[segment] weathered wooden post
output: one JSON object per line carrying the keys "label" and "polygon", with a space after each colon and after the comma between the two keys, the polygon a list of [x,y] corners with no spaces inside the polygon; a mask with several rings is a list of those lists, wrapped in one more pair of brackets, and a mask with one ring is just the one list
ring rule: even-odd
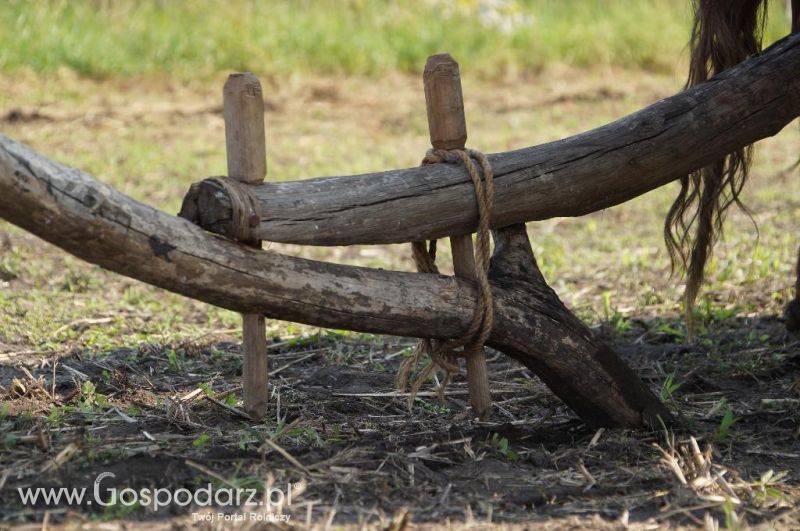
{"label": "weathered wooden post", "polygon": [[[245,184],[262,184],[267,172],[264,115],[264,105],[261,85],[257,77],[251,73],[236,73],[230,75],[225,83],[223,91],[228,177]],[[245,411],[255,419],[263,417],[266,413],[268,401],[268,365],[267,361],[265,319],[261,314],[242,314],[244,359],[243,366],[243,394]],[[261,240],[253,239],[244,243],[261,249]]]}
{"label": "weathered wooden post", "polygon": [[[426,62],[423,79],[430,138],[433,149],[464,149],[467,138],[466,124],[459,68],[458,64],[448,53],[431,55]],[[476,415],[482,418],[487,415],[491,407],[491,399],[484,348],[480,347],[465,353],[470,403]],[[455,276],[475,281],[476,277],[473,243],[471,234],[450,237]]]}

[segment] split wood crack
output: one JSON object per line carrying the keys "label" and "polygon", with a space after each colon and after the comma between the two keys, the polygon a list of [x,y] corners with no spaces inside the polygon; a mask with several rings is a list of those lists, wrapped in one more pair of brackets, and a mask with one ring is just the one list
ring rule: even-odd
{"label": "split wood crack", "polygon": [[[199,226],[141,204],[79,171],[61,165],[0,134],[0,216],[79,257],[116,272],[212,304],[245,314],[245,407],[252,416],[262,416],[267,407],[266,366],[263,316],[327,327],[438,340],[461,337],[480,313],[474,266],[459,267],[460,257],[471,256],[472,234],[479,221],[474,189],[464,181],[463,169],[446,164],[360,176],[314,179],[289,183],[262,182],[267,173],[260,91],[249,87],[239,93],[239,114],[225,106],[229,175],[256,205],[240,209],[237,217],[252,227],[251,210],[261,217],[251,233],[232,231],[230,193],[211,180],[194,184],[186,196],[181,214]],[[670,412],[612,348],[597,340],[545,282],[534,257],[524,222],[556,216],[584,214],[623,202],[680,177],[734,150],[776,133],[800,114],[800,78],[795,73],[800,71],[800,35],[792,35],[717,77],[606,126],[563,140],[488,157],[497,176],[494,211],[487,219],[495,242],[487,273],[494,313],[486,344],[522,362],[589,425],[639,427],[671,422]],[[305,260],[262,250],[257,240],[319,245],[366,244],[431,240],[451,236],[456,276],[388,271]],[[485,356],[468,356],[467,383],[485,378]],[[437,146],[430,127],[435,149],[463,149],[466,128],[460,146]],[[483,414],[472,398],[477,385],[470,385],[470,401],[477,415]],[[153,240],[173,249],[165,254],[152,247]],[[244,240],[239,242],[218,238],[203,229]],[[243,74],[236,83],[254,81]],[[598,146],[608,150],[596,158]]]}

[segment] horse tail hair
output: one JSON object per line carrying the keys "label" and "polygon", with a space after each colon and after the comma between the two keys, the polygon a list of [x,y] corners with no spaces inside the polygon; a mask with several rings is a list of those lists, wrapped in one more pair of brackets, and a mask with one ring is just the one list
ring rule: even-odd
{"label": "horse tail hair", "polygon": [[791,32],[794,33],[800,32],[800,0],[791,0],[791,9],[790,13],[791,19]]}
{"label": "horse tail hair", "polygon": [[[740,194],[748,177],[751,161],[752,145],[730,153],[719,160],[680,179],[680,190],[667,214],[664,233],[673,273],[678,269],[686,272],[684,307],[689,339],[694,337],[693,309],[703,278],[706,265],[714,245],[722,233],[726,212],[734,204],[747,211],[740,199]],[[690,43],[690,66],[686,87],[692,87],[729,68],[760,51],[768,0],[693,0],[694,20]]]}

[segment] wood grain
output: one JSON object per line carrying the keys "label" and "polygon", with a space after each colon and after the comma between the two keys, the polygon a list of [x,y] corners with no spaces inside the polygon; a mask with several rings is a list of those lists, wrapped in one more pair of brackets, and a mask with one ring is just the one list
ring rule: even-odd
{"label": "wood grain", "polygon": [[[423,74],[423,81],[430,137],[433,149],[464,149],[467,136],[466,119],[464,109],[459,66],[449,53],[434,55],[428,58]],[[482,345],[465,347],[466,366],[470,405],[478,418],[484,419],[491,411],[491,397],[484,349]],[[474,257],[474,248],[471,234],[451,236],[450,241],[455,276],[474,282],[477,278]]]}
{"label": "wood grain", "polygon": [[[78,170],[61,165],[0,134],[0,217],[81,258],[129,277],[230,310],[324,327],[404,336],[446,338],[457,337],[470,323],[477,294],[474,285],[464,280],[438,275],[385,271],[307,260],[255,249],[211,235],[186,220],[166,214],[134,200]],[[553,292],[524,265],[534,261],[526,238],[513,239],[507,234],[497,244],[497,256],[492,261],[492,290],[495,303],[495,318],[489,345],[513,357],[535,372],[557,395],[590,425],[640,427],[660,416],[669,424],[670,416],[661,403],[612,350],[596,341],[589,330],[563,306]],[[530,261],[510,259],[518,253],[530,254]]]}
{"label": "wood grain", "polygon": [[224,85],[223,90],[225,131],[228,175],[242,182],[261,185],[267,173],[266,156],[266,140],[264,118],[264,104],[261,84],[254,74],[247,72],[230,74]]}
{"label": "wood grain", "polygon": [[[229,76],[223,88],[223,112],[225,125],[228,177],[244,183],[254,184],[262,182],[266,175],[266,152],[263,97],[260,81],[251,73],[236,73]],[[268,406],[268,363],[266,345],[266,330],[264,316],[256,314],[242,313],[242,324],[244,358],[243,363],[243,395],[244,409],[253,419],[260,419],[266,414]],[[257,249],[261,249],[261,240],[244,242]]]}
{"label": "wood grain", "polygon": [[443,53],[430,56],[427,61],[423,73],[423,81],[430,138],[433,149],[464,149],[467,138],[467,132],[459,66],[449,53]]}
{"label": "wood grain", "polygon": [[[496,197],[492,228],[561,216],[579,216],[620,204],[685,175],[741,147],[775,134],[800,114],[800,35],[795,34],[779,41],[760,54],[698,86],[672,96],[610,124],[559,141],[488,156],[495,171]],[[253,187],[264,215],[258,228],[262,240],[313,245],[338,245],[405,242],[439,238],[472,232],[477,225],[477,210],[471,195],[472,183],[461,169],[446,164],[352,176],[319,178],[293,182],[275,182]],[[197,183],[185,198],[182,215],[215,233],[229,235],[231,210],[225,194],[211,184]]]}

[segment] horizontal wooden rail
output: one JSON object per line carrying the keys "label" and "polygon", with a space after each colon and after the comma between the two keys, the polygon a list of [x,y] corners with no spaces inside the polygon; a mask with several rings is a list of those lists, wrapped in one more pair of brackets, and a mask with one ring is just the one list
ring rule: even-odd
{"label": "horizontal wooden rail", "polygon": [[[762,53],[696,87],[689,89],[605,126],[555,142],[489,156],[495,172],[496,200],[492,227],[553,217],[582,215],[616,205],[661,186],[711,162],[736,149],[775,134],[800,114],[800,33],[781,40]],[[468,233],[476,226],[477,215],[472,186],[463,170],[445,164],[353,176],[319,178],[294,182],[271,182],[249,187],[260,203],[262,215],[258,237],[270,241],[316,245],[337,245],[405,242]],[[193,185],[186,198],[180,215],[213,232],[230,236],[232,227],[230,201],[225,192],[207,180]]]}
{"label": "horizontal wooden rail", "polygon": [[[91,263],[162,288],[235,311],[321,326],[395,335],[448,338],[461,336],[468,327],[476,300],[475,288],[469,281],[437,275],[385,271],[306,260],[251,248],[210,234],[187,221],[146,206],[79,171],[63,166],[0,134],[0,217]],[[496,313],[489,344],[514,357],[538,374],[558,395],[590,424],[634,427],[669,419],[669,413],[613,351],[596,342],[587,328],[571,314],[531,268],[534,261],[522,226],[515,238],[504,233],[498,247],[499,258],[492,265],[500,277],[491,281]],[[516,283],[508,284],[515,275],[521,275]],[[525,261],[511,259],[520,255]]]}

